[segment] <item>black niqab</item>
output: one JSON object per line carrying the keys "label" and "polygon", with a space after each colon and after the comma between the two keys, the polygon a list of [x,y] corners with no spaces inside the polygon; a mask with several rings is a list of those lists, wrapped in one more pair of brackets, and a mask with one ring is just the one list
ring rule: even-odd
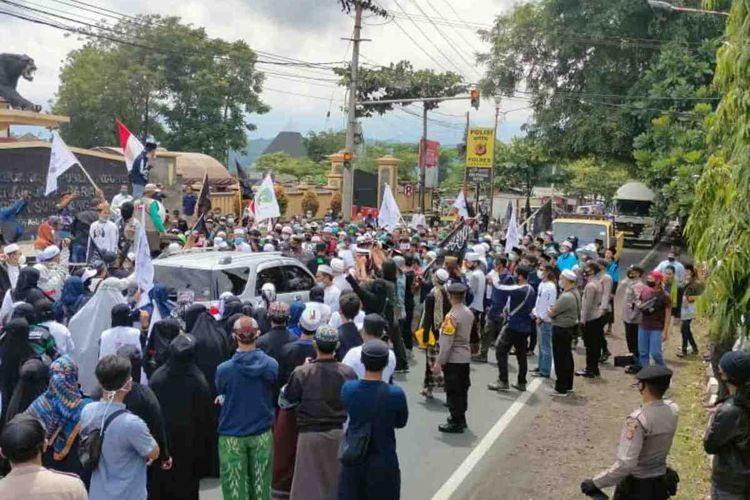
{"label": "black niqab", "polygon": [[200,304],[193,304],[187,308],[184,315],[185,327],[186,332],[191,332],[195,323],[199,316],[207,311],[206,307]]}
{"label": "black niqab", "polygon": [[36,355],[29,342],[29,324],[24,318],[16,318],[8,322],[5,326],[3,334],[0,338],[0,390],[2,397],[2,416],[0,416],[0,422],[3,422],[9,404],[19,380],[20,369],[24,362]]}
{"label": "black niqab", "polygon": [[37,397],[46,391],[49,383],[50,373],[49,368],[40,358],[30,358],[23,363],[20,370],[18,384],[9,403],[9,406],[5,418],[6,423],[16,415],[25,411]]}
{"label": "black niqab", "polygon": [[[194,319],[191,318],[191,329],[187,332],[192,334],[196,341],[196,357],[197,365],[204,375],[214,397],[216,396],[215,379],[216,368],[221,363],[230,357],[224,334],[217,321],[206,311],[205,307],[201,306],[204,310],[196,314]],[[191,306],[186,313],[186,318],[193,315],[192,311],[195,306]]]}
{"label": "black niqab", "polygon": [[37,289],[40,276],[40,271],[32,267],[25,267],[20,270],[15,289],[12,293],[13,302],[26,301],[28,292]]}
{"label": "black niqab", "polygon": [[146,362],[144,368],[149,379],[155,371],[160,367],[165,364],[169,356],[169,347],[171,342],[180,334],[181,326],[178,320],[174,319],[165,319],[157,322],[153,325],[147,346]]}

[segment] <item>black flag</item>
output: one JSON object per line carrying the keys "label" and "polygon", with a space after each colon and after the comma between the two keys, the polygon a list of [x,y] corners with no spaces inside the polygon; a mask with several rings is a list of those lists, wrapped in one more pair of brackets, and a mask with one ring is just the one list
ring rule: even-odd
{"label": "black flag", "polygon": [[210,193],[207,170],[204,175],[203,182],[198,197],[196,205],[196,222],[193,230],[197,230],[203,232],[205,231],[205,219],[211,210],[212,206],[210,197]]}
{"label": "black flag", "polygon": [[240,186],[241,195],[243,199],[253,198],[254,195],[251,182],[249,178],[237,159],[235,157],[235,164],[236,166],[238,179]]}
{"label": "black flag", "polygon": [[552,199],[549,199],[536,213],[533,224],[533,234],[536,235],[548,231],[552,229]]}

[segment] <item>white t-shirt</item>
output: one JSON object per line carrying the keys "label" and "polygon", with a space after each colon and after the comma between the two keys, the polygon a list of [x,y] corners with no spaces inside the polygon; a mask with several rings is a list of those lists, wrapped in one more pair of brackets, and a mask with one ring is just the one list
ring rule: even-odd
{"label": "white t-shirt", "polygon": [[[328,324],[332,327],[337,329],[345,322],[339,310],[331,314],[330,320]],[[365,315],[364,311],[360,310],[353,320],[358,330],[362,331],[364,323]]]}
{"label": "white t-shirt", "polygon": [[15,289],[20,272],[22,266],[7,265],[7,270],[11,287],[11,289]]}
{"label": "white t-shirt", "polygon": [[344,262],[347,268],[355,267],[355,261],[353,251],[350,247],[350,249],[342,249],[338,251],[338,255]]}
{"label": "white t-shirt", "polygon": [[330,285],[324,289],[324,304],[328,305],[332,312],[339,311],[339,300],[341,293],[340,289],[334,285]]}
{"label": "white t-shirt", "polygon": [[117,250],[118,236],[118,230],[116,224],[113,222],[108,220],[102,223],[102,222],[98,220],[91,224],[90,231],[90,237],[100,250],[114,252]]}
{"label": "white t-shirt", "polygon": [[[350,349],[347,353],[342,361],[342,363],[352,368],[360,380],[365,376],[365,368],[361,360],[361,356],[362,346],[358,346]],[[382,373],[382,380],[387,383],[389,383],[396,367],[396,359],[393,350],[389,350],[389,357],[388,362]]]}
{"label": "white t-shirt", "polygon": [[533,312],[534,316],[545,322],[550,322],[551,320],[547,309],[555,304],[557,297],[557,288],[553,282],[548,281],[546,282],[541,282],[538,287],[536,302]]}
{"label": "white t-shirt", "polygon": [[496,282],[499,275],[495,269],[493,269],[486,275],[485,286],[485,295],[487,299],[491,299],[492,291],[492,285],[496,285]]}
{"label": "white t-shirt", "polygon": [[133,345],[141,353],[140,332],[138,329],[124,326],[114,327],[104,331],[101,335],[100,340],[99,359],[107,355],[116,354],[119,348],[126,345]]}
{"label": "white t-shirt", "polygon": [[60,323],[52,320],[41,323],[41,325],[47,328],[54,339],[56,343],[57,349],[60,355],[68,355],[73,356],[74,352],[74,344],[71,333],[67,327]]}
{"label": "white t-shirt", "polygon": [[484,312],[484,306],[486,279],[484,273],[479,269],[474,269],[468,276],[469,285],[472,291],[473,296],[473,300],[470,307],[473,311]]}

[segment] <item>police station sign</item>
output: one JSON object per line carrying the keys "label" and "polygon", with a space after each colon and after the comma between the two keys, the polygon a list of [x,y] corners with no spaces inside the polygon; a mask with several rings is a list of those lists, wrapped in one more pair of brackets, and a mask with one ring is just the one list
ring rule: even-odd
{"label": "police station sign", "polygon": [[494,145],[495,141],[493,128],[469,128],[466,155],[466,167],[471,168],[486,168],[488,169],[492,167],[493,159]]}

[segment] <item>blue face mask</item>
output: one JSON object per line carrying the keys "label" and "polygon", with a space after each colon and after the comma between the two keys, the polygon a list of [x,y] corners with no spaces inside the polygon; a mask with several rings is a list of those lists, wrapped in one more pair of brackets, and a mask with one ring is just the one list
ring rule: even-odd
{"label": "blue face mask", "polygon": [[244,243],[245,242],[244,238],[235,238],[234,243],[235,245],[239,245]]}

